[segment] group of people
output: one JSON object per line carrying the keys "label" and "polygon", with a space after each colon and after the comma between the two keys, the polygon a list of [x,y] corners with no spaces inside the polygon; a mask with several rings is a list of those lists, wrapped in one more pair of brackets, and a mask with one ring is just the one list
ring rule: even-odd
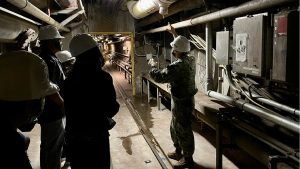
{"label": "group of people", "polygon": [[[32,168],[26,152],[29,143],[27,138],[18,130],[30,124],[31,128],[26,131],[31,131],[37,120],[41,127],[40,166],[41,169],[60,169],[63,148],[67,153],[67,158],[71,165],[72,169],[97,168],[110,169],[110,161],[109,138],[110,120],[119,110],[119,104],[116,99],[116,95],[112,78],[109,73],[101,69],[104,64],[104,60],[97,43],[92,36],[85,34],[78,34],[71,39],[69,46],[70,53],[62,50],[62,44],[61,40],[64,38],[54,26],[48,25],[40,28],[38,36],[40,47],[38,55],[29,50],[22,48],[15,49],[4,53],[0,55],[0,78],[1,82],[0,91],[0,104],[4,117],[0,127],[7,139],[1,139],[1,145],[5,146],[4,151],[5,157],[0,159],[0,165],[10,166],[8,168],[25,169],[30,169]],[[61,61],[66,61],[63,66]],[[67,149],[63,146],[67,144]]]}
{"label": "group of people", "polygon": [[[48,25],[41,28],[39,32],[40,48],[39,56],[29,51],[20,50],[6,53],[0,55],[0,78],[1,82],[0,93],[0,105],[5,115],[4,122],[0,124],[0,128],[8,138],[0,145],[8,145],[5,149],[6,156],[0,164],[11,162],[11,168],[26,169],[32,169],[26,153],[28,146],[28,139],[16,130],[34,123],[36,118],[41,127],[40,169],[60,169],[63,148],[65,150],[72,169],[98,168],[109,169],[111,164],[109,144],[109,131],[111,127],[110,119],[119,111],[119,106],[111,75],[103,70],[104,59],[98,47],[98,43],[89,34],[77,34],[71,40],[69,46],[70,53],[62,50],[62,38],[56,27]],[[170,127],[171,137],[176,151],[167,154],[169,158],[179,161],[173,168],[189,168],[193,166],[194,140],[191,125],[191,119],[194,108],[194,96],[197,91],[195,83],[195,63],[194,58],[188,55],[190,44],[187,38],[177,35],[174,28],[169,24],[168,30],[174,37],[172,44],[172,54],[178,59],[163,69],[157,68],[154,60],[150,58],[149,65],[151,65],[150,76],[159,83],[170,83],[172,98],[172,118]]]}

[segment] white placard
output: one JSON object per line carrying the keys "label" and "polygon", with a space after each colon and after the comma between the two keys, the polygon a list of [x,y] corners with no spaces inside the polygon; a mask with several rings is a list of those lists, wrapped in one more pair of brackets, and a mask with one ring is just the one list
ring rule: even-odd
{"label": "white placard", "polygon": [[149,60],[152,58],[152,54],[146,54],[146,59]]}
{"label": "white placard", "polygon": [[236,34],[236,61],[241,62],[245,62],[247,59],[247,40],[248,34],[244,33],[240,34]]}

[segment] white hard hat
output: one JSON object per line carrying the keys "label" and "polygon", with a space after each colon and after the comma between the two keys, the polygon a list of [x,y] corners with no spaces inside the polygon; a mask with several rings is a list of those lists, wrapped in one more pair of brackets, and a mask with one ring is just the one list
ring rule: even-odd
{"label": "white hard hat", "polygon": [[50,25],[46,25],[48,26],[41,27],[39,31],[39,40],[46,40],[57,39],[61,39],[65,37],[61,36],[58,30],[55,26]]}
{"label": "white hard hat", "polygon": [[27,29],[23,31],[18,35],[16,39],[18,44],[18,48],[23,49],[27,48],[30,44],[32,42],[36,40],[38,36],[39,35],[35,32],[36,31],[30,28],[27,28]]}
{"label": "white hard hat", "polygon": [[180,35],[176,37],[170,44],[173,48],[175,50],[181,52],[186,52],[190,51],[190,43],[188,39],[185,37]]}
{"label": "white hard hat", "polygon": [[69,46],[70,51],[72,55],[72,56],[76,57],[81,54],[95,47],[98,47],[98,43],[94,40],[92,36],[88,34],[76,34],[71,40]]}
{"label": "white hard hat", "polygon": [[0,100],[11,101],[22,101],[29,100],[40,99],[48,95],[54,94],[59,90],[58,86],[54,84],[49,81],[48,68],[46,64],[43,59],[36,55],[32,53],[25,51],[12,51],[0,55],[0,83],[1,81],[0,90]]}
{"label": "white hard hat", "polygon": [[55,53],[56,57],[63,63],[70,60],[75,60],[75,57],[72,57],[71,53],[69,51],[65,50],[61,51],[59,51]]}

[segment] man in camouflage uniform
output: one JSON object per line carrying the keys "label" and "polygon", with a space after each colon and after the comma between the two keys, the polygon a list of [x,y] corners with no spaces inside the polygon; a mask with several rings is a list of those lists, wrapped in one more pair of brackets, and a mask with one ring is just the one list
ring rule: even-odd
{"label": "man in camouflage uniform", "polygon": [[178,60],[169,65],[165,68],[161,70],[155,68],[156,63],[152,59],[148,62],[152,67],[150,72],[150,76],[157,82],[162,83],[170,83],[171,87],[172,103],[172,119],[170,128],[171,136],[173,142],[176,149],[174,152],[168,153],[168,157],[178,161],[178,163],[174,165],[174,168],[187,168],[192,167],[194,163],[192,156],[194,152],[194,138],[191,125],[191,119],[192,113],[194,109],[194,96],[197,91],[195,84],[195,61],[194,57],[187,55],[190,50],[190,44],[187,38],[181,36],[177,36],[174,28],[169,24],[169,28],[168,31],[173,34],[175,40],[171,43],[172,49],[172,53]]}

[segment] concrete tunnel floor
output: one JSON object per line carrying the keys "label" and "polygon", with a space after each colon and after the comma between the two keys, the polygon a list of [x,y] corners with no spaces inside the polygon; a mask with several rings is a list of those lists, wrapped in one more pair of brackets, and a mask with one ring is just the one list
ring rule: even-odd
{"label": "concrete tunnel floor", "polygon": [[[124,101],[117,89],[116,88],[118,102],[120,103],[120,110],[117,115],[113,118],[116,122],[116,126],[110,131],[110,146],[113,169],[157,169],[162,168],[145,140]],[[132,87],[120,72],[116,70],[110,70],[110,72],[113,77],[114,82],[118,82],[122,87],[129,98],[138,112],[143,121],[157,141],[165,154],[170,151],[174,150],[170,135],[169,128],[171,117],[171,111],[165,107],[159,111],[156,105],[156,100],[152,100],[148,104],[147,95],[139,93],[136,97],[132,97]],[[215,131],[205,125],[201,125],[200,121],[193,119],[193,130],[195,141],[195,152],[193,156],[195,163],[195,169],[212,169],[216,168],[216,150],[214,145]],[[262,166],[254,162],[252,158],[232,148],[228,153],[231,160],[224,155],[223,156],[223,169],[254,168],[261,168]],[[40,169],[39,164],[40,138],[40,127],[37,123],[31,132],[25,132],[24,134],[30,137],[31,141],[29,148],[27,152],[31,162],[33,169]],[[170,160],[173,164],[177,161]],[[69,167],[64,169],[71,169]]]}

